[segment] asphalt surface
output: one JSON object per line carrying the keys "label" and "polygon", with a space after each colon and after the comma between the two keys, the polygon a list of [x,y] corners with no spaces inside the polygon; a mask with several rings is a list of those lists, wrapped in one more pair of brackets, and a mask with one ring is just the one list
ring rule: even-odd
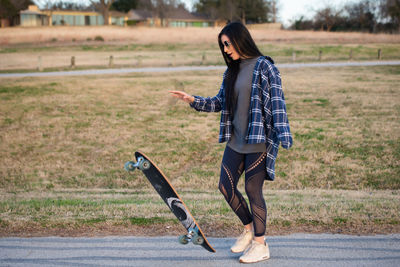
{"label": "asphalt surface", "polygon": [[[219,70],[224,70],[227,66],[181,66],[177,67],[158,67],[136,68],[126,68],[104,69],[75,70],[69,71],[45,72],[10,73],[0,73],[0,78],[36,77],[68,76],[100,75],[120,74],[133,73],[156,72],[166,72],[189,71]],[[396,65],[400,65],[400,61],[368,61],[330,62],[306,63],[297,63],[277,64],[278,69],[291,68],[298,68],[321,67],[337,67],[360,66],[377,66]]]}
{"label": "asphalt surface", "polygon": [[[192,244],[184,245],[179,244],[176,237],[115,237],[93,238],[71,238],[47,237],[45,238],[0,238],[0,266],[154,266],[244,266],[238,262],[239,254],[234,254],[228,251],[235,239],[229,238],[210,238],[209,240],[217,252],[212,254],[201,247]],[[261,263],[253,264],[252,266],[357,266],[400,266],[400,234],[369,236],[358,236],[323,234],[294,234],[286,236],[274,236],[267,239],[270,248],[271,258]]]}

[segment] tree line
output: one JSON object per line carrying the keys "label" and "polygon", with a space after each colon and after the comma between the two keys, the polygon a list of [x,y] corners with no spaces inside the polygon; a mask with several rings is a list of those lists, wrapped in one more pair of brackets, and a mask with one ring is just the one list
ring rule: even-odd
{"label": "tree line", "polygon": [[[193,8],[194,13],[213,20],[235,21],[240,20],[244,23],[253,23],[276,22],[278,7],[278,0],[197,0]],[[111,9],[124,12],[127,12],[132,9],[142,9],[150,11],[158,17],[162,19],[167,17],[170,12],[181,9],[186,9],[183,3],[178,0],[114,0],[111,6]]]}
{"label": "tree line", "polygon": [[289,28],[295,30],[310,30],[333,31],[354,31],[376,33],[380,32],[393,33],[399,33],[400,29],[399,25],[400,21],[400,0],[362,0],[360,1],[346,4],[336,8],[328,4],[324,7],[315,11],[315,15],[310,19],[305,19],[305,16],[301,16],[294,20]]}

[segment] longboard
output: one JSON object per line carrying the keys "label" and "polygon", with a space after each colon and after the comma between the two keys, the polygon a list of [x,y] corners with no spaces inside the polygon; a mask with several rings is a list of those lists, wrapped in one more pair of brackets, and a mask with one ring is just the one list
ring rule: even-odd
{"label": "longboard", "polygon": [[136,162],[130,161],[126,162],[124,166],[127,171],[132,171],[136,169],[140,169],[172,212],[178,219],[187,231],[187,234],[182,235],[179,237],[179,241],[182,245],[191,242],[196,245],[200,245],[205,249],[211,252],[216,252],[214,248],[209,243],[199,225],[194,218],[187,207],[170,182],[164,174],[143,152],[137,151],[135,154]]}

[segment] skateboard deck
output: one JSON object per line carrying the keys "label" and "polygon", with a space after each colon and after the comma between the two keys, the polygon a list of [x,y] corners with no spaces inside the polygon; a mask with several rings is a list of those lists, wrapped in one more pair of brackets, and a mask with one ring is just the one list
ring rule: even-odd
{"label": "skateboard deck", "polygon": [[129,161],[125,163],[125,168],[128,172],[137,169],[141,170],[146,177],[172,212],[186,229],[188,233],[180,236],[178,241],[182,244],[186,244],[190,241],[195,244],[200,245],[207,250],[211,252],[215,252],[215,250],[209,243],[204,234],[187,207],[174,188],[167,178],[163,173],[144,153],[137,151],[135,154],[136,162]]}

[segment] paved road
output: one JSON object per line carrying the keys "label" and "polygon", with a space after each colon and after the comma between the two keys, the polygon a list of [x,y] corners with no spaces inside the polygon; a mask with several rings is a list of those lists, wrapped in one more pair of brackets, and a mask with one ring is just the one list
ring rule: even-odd
{"label": "paved road", "polygon": [[[95,75],[102,75],[117,74],[132,73],[155,72],[165,72],[188,71],[217,70],[222,70],[226,69],[226,66],[181,66],[179,67],[159,67],[137,68],[104,69],[79,70],[71,71],[45,72],[16,73],[0,73],[0,78],[32,77],[40,77],[63,76],[72,76]],[[358,66],[373,66],[396,65],[400,65],[400,61],[364,61],[360,62],[332,62],[310,63],[299,63],[277,64],[278,69],[291,68],[323,67],[335,67]]]}
{"label": "paved road", "polygon": [[[202,248],[191,244],[184,246],[179,244],[176,237],[163,237],[159,238],[137,237],[75,238],[47,237],[49,238],[0,238],[0,266],[142,266],[219,266],[244,266],[238,263],[239,256],[229,252],[230,246],[234,240],[229,238],[209,238],[217,253],[208,252]],[[347,266],[400,266],[400,234],[372,236],[357,236],[322,234],[294,234],[287,236],[276,236],[268,238],[271,254],[271,259],[265,262],[252,265],[257,266]]]}

